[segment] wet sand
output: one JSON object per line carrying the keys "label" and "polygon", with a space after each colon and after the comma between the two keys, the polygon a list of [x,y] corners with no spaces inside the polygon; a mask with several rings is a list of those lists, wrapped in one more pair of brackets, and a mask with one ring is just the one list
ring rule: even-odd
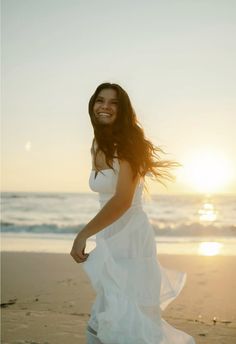
{"label": "wet sand", "polygon": [[[76,263],[69,254],[30,253],[12,252],[3,252],[1,256],[2,269],[1,273],[2,279],[1,315],[2,343],[19,343],[85,344],[85,331],[91,308],[95,295],[88,278],[81,265]],[[231,344],[236,343],[236,300],[235,296],[236,286],[235,270],[236,266],[236,256],[215,256],[211,257],[183,255],[159,255],[158,259],[163,266],[168,268],[187,272],[187,280],[184,288],[176,299],[162,313],[162,317],[173,326],[188,333],[194,337],[197,344]]]}

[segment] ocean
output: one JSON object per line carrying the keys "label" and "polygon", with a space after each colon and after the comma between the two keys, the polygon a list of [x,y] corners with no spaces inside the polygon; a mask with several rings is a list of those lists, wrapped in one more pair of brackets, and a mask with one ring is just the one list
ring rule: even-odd
{"label": "ocean", "polygon": [[[76,235],[99,211],[98,195],[94,193],[77,193],[1,192],[1,251],[45,252],[56,253],[69,253]],[[210,256],[217,255],[236,255],[236,195],[197,195],[151,195],[151,198],[144,197],[143,206],[154,229],[157,249],[157,253],[164,254],[193,254]],[[95,235],[87,240],[86,252],[90,252],[95,246]]]}

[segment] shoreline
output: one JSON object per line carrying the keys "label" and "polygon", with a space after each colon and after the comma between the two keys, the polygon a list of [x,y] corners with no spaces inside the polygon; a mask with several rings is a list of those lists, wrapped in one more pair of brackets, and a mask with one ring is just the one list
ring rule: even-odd
{"label": "shoreline", "polygon": [[[228,256],[236,256],[236,237],[181,237],[159,236],[155,236],[156,248],[157,254],[186,255],[192,255],[209,256],[213,255]],[[7,233],[1,233],[1,252],[26,252],[39,253],[68,254],[70,251],[76,234],[57,234],[49,233],[45,234],[39,233],[22,233],[24,234],[11,233],[5,232]],[[89,253],[96,245],[95,237],[92,237],[87,240],[86,247],[86,253]]]}
{"label": "shoreline", "polygon": [[[57,253],[5,252],[1,253],[2,263],[2,296],[1,303],[6,305],[2,307],[2,343],[30,343],[28,342],[58,344],[67,342],[71,344],[77,343],[85,344],[85,329],[95,297],[95,293],[81,264],[76,263],[69,254]],[[236,317],[235,310],[236,304],[234,293],[236,286],[235,270],[236,256],[210,256],[158,254],[157,257],[161,265],[165,268],[187,272],[186,284],[178,297],[169,304],[166,310],[162,312],[162,318],[172,325],[192,335],[197,344],[206,343],[232,344],[236,339]]]}

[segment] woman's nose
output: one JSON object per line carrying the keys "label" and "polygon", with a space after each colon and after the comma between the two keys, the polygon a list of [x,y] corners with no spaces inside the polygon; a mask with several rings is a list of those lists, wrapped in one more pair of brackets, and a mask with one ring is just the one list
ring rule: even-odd
{"label": "woman's nose", "polygon": [[110,110],[109,106],[102,106],[102,108],[101,108],[104,112],[109,111],[110,111]]}
{"label": "woman's nose", "polygon": [[105,109],[109,109],[109,103],[103,103],[102,108]]}

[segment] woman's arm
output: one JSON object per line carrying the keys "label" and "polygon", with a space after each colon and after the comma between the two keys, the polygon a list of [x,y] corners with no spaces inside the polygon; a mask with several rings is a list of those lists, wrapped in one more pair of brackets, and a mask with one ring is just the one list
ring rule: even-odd
{"label": "woman's arm", "polygon": [[113,196],[104,206],[92,220],[83,228],[79,234],[85,238],[86,239],[102,230],[104,228],[110,225],[125,213],[129,207],[129,205],[124,202],[120,202],[122,201],[118,198],[119,197]]}
{"label": "woman's arm", "polygon": [[132,177],[132,170],[129,162],[125,161],[120,161],[120,166],[116,189],[114,196],[112,197],[98,213],[81,231],[82,232],[78,233],[86,239],[100,231],[111,224],[124,214],[131,205],[134,193],[139,177],[137,176],[133,182]]}
{"label": "woman's arm", "polygon": [[89,254],[84,253],[87,238],[97,233],[103,229],[111,224],[124,214],[131,205],[135,189],[140,177],[137,175],[134,181],[132,179],[132,170],[129,162],[125,161],[120,161],[120,166],[116,188],[115,194],[105,205],[98,213],[77,235],[74,241],[72,249],[70,253],[73,258],[79,263],[85,261]]}

